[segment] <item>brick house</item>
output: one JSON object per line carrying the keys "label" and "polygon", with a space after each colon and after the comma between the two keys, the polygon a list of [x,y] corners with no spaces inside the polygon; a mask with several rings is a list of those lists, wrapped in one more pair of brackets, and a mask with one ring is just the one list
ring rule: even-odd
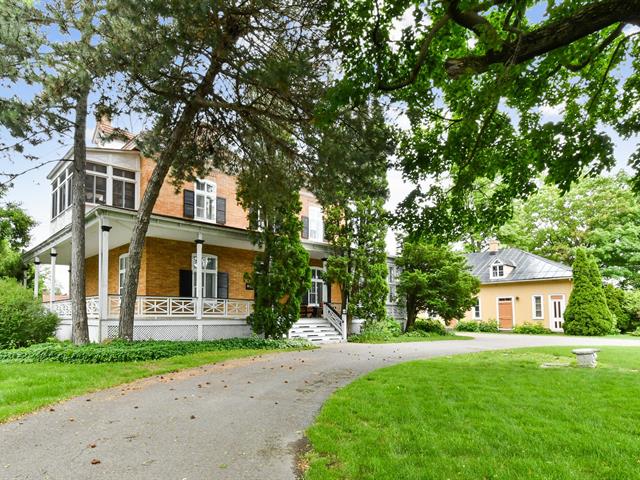
{"label": "brick house", "polygon": [[[143,251],[134,324],[134,338],[141,339],[203,340],[226,337],[247,336],[251,334],[246,318],[252,309],[253,291],[244,278],[245,273],[251,271],[256,249],[248,238],[246,213],[236,202],[236,178],[215,170],[205,178],[183,184],[179,192],[167,179],[154,208]],[[99,341],[116,336],[122,284],[127,266],[129,241],[138,206],[155,164],[136,149],[134,135],[122,130],[115,130],[107,119],[101,119],[94,132],[93,142],[98,146],[87,148],[86,217],[86,288],[91,340]],[[340,341],[347,337],[340,313],[341,294],[337,285],[326,285],[322,279],[323,261],[330,253],[325,241],[322,208],[311,192],[301,191],[303,229],[301,242],[309,253],[312,270],[312,288],[304,295],[300,321],[291,329],[290,336],[307,337],[314,341]],[[71,150],[48,174],[52,189],[50,236],[26,254],[26,259],[35,262],[37,271],[41,262],[68,266],[71,256],[71,171],[68,162],[72,157]],[[71,336],[71,301],[50,299],[48,304],[62,319],[57,335],[65,340]],[[396,304],[389,303],[389,312],[397,311]],[[49,281],[55,284],[55,273]],[[120,139],[114,140],[114,130]]]}

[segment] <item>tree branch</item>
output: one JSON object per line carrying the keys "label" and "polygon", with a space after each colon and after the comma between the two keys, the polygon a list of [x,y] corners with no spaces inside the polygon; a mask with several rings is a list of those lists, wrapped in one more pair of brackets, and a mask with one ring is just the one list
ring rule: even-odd
{"label": "tree branch", "polygon": [[523,35],[518,39],[512,42],[505,42],[498,48],[490,50],[483,56],[470,56],[459,58],[450,58],[445,61],[445,68],[449,76],[454,79],[466,74],[476,74],[486,72],[493,64],[519,64],[556,49],[570,44],[587,36],[617,23],[625,23],[640,24],[640,0],[606,0],[585,6],[566,18],[547,24],[538,29]]}

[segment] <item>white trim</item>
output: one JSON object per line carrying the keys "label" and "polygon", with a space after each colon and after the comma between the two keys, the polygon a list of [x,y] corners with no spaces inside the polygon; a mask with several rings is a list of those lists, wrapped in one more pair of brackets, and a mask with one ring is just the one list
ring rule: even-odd
{"label": "white trim", "polygon": [[[514,329],[516,321],[515,316],[515,298],[512,296],[500,296],[496,298],[496,317],[498,324],[498,330],[509,330]],[[506,329],[501,328],[500,318],[499,305],[501,299],[505,300],[508,299],[511,301],[512,309],[512,325],[511,329],[508,328]]]}
{"label": "white trim", "polygon": [[321,207],[312,205],[313,206],[309,206],[308,212],[309,216],[309,240],[320,242],[324,241],[324,228],[323,211]]}
{"label": "white trim", "polygon": [[[496,259],[495,261],[491,263],[490,268],[490,279],[501,279],[506,277],[507,275],[505,269],[505,265],[500,259]],[[502,275],[494,275],[494,267],[502,267]],[[505,298],[507,297],[502,297]]]}
{"label": "white trim", "polygon": [[[208,179],[197,179],[194,183],[194,219],[208,223],[216,223],[216,208],[217,186],[216,182]],[[198,197],[204,197],[202,209],[204,209],[204,216],[198,216]],[[207,207],[206,200],[210,200],[211,218],[206,218]],[[205,190],[198,189],[198,185],[199,183],[205,186]],[[211,187],[213,191],[207,191],[207,187]]]}
{"label": "white trim", "polygon": [[[217,277],[219,269],[218,268],[218,256],[211,254],[201,254],[203,268],[196,270],[201,270],[202,280],[202,285],[200,285],[201,290],[201,298],[206,299],[217,298]],[[194,264],[197,268],[197,252],[192,254],[191,259],[192,259],[192,298],[199,298],[198,293],[196,290],[196,283],[197,271],[193,269]],[[212,297],[206,297],[206,274],[213,274],[213,282]],[[209,258],[215,259],[215,269],[210,269],[204,268]]]}
{"label": "white trim", "polygon": [[472,308],[472,319],[475,320],[482,320],[482,306],[481,302],[480,297],[477,297],[478,314],[476,317],[476,306],[475,304]]}
{"label": "white trim", "polygon": [[[544,320],[544,295],[542,294],[533,294],[531,298],[532,306],[532,320]],[[536,298],[540,298],[541,307],[540,308],[541,315],[539,316],[536,315],[536,305],[535,300]]]}
{"label": "white trim", "polygon": [[[319,296],[324,293],[324,285],[325,283],[322,277],[323,271],[322,267],[311,266],[312,276],[314,271],[316,272],[316,278],[312,278],[312,284],[311,289],[307,293],[307,306],[320,306],[320,302],[318,301],[311,303],[311,293],[314,289],[314,284],[321,283]],[[326,301],[326,297],[321,300]],[[319,294],[316,292],[316,296]],[[320,300],[317,297],[316,300]]]}
{"label": "white trim", "polygon": [[[126,276],[126,271],[128,267],[128,258],[130,254],[126,253],[119,256],[118,261],[118,294],[122,296],[122,289],[123,287],[121,279],[124,276]],[[123,269],[122,267],[122,262],[124,258],[125,264]]]}
{"label": "white trim", "polygon": [[[563,332],[564,317],[564,313],[566,308],[566,295],[558,293],[548,294],[549,314],[549,326],[550,330],[558,332]],[[562,327],[558,328],[554,328],[553,323],[556,318],[554,317],[553,306],[554,299],[550,298],[555,296],[561,297],[561,307],[562,315],[560,319]]]}

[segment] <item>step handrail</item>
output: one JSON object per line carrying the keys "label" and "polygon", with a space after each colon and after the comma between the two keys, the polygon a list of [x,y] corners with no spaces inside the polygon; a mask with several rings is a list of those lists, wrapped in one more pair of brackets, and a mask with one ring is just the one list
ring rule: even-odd
{"label": "step handrail", "polygon": [[336,330],[340,334],[342,338],[344,338],[345,328],[344,322],[341,315],[337,311],[331,304],[327,302],[323,302],[324,307],[323,310],[323,316]]}

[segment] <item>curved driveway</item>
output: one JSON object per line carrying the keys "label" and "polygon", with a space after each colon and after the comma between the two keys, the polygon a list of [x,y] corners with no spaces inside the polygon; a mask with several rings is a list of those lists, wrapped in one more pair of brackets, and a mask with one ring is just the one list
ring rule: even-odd
{"label": "curved driveway", "polygon": [[239,360],[148,379],[70,400],[15,421],[0,425],[0,479],[290,479],[295,479],[294,460],[297,446],[325,400],[333,391],[371,370],[409,360],[495,349],[549,345],[619,345],[640,347],[640,340],[634,340],[480,334],[472,341],[446,341],[379,345],[343,344],[330,345],[314,351],[290,352]]}

